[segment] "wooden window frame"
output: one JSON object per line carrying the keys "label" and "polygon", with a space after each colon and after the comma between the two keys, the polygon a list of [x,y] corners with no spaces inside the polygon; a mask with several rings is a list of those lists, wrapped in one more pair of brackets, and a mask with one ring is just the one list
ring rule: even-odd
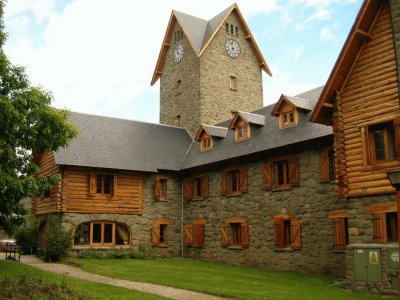
{"label": "wooden window frame", "polygon": [[[373,235],[373,242],[377,243],[384,244],[395,242],[397,242],[398,238],[398,234],[397,229],[398,231],[397,223],[394,227],[395,233],[392,233],[392,236],[395,236],[395,239],[390,240],[389,232],[390,228],[388,228],[388,214],[393,215],[397,219],[397,202],[388,202],[386,203],[376,204],[367,206],[366,211],[367,213],[371,214],[372,227]],[[400,220],[396,220],[396,224],[397,222]]]}
{"label": "wooden window frame", "polygon": [[[172,222],[167,219],[157,219],[154,223],[152,227],[151,241],[153,246],[167,246],[168,244],[168,227],[171,223]],[[163,241],[161,241],[161,233],[163,233]]]}
{"label": "wooden window frame", "polygon": [[[205,199],[209,197],[209,179],[207,174],[199,174],[188,178],[183,181],[183,196],[185,200],[200,200]],[[202,193],[198,194],[198,192],[199,191]],[[200,187],[197,185],[200,184]]]}
{"label": "wooden window frame", "polygon": [[293,215],[282,214],[284,215],[277,215],[272,217],[272,221],[274,222],[274,233],[275,249],[301,249],[301,221],[297,220],[297,218]]}
{"label": "wooden window frame", "polygon": [[235,141],[237,142],[249,139],[251,136],[251,131],[250,124],[246,122],[243,122],[243,123],[236,126],[235,129]]}
{"label": "wooden window frame", "polygon": [[245,219],[241,217],[232,217],[225,220],[221,227],[221,245],[223,248],[230,247],[237,249],[249,248],[249,226]]}
{"label": "wooden window frame", "polygon": [[232,75],[231,74],[229,84],[230,90],[235,91],[237,91],[237,77]]}
{"label": "wooden window frame", "polygon": [[[235,167],[230,167],[222,171],[220,175],[220,192],[222,196],[228,195],[240,195],[243,193],[248,192],[248,171],[246,167],[242,166],[237,166]],[[233,178],[232,175],[234,172],[236,178],[235,183],[238,190],[233,190],[232,187],[233,187],[232,182]]]}
{"label": "wooden window frame", "polygon": [[[111,246],[115,245],[116,224],[115,222],[103,221],[92,221],[94,222],[90,222],[90,245],[97,246]],[[105,224],[112,225],[112,242],[108,243],[105,243],[104,240],[105,228]],[[101,239],[100,243],[97,243],[93,242],[93,229],[94,225],[101,225],[101,229],[100,233],[101,235]]]}
{"label": "wooden window frame", "polygon": [[159,175],[156,176],[155,185],[154,196],[156,200],[161,201],[167,201],[168,197],[168,184],[169,176]]}
{"label": "wooden window frame", "polygon": [[205,229],[206,219],[202,218],[198,218],[193,220],[191,224],[186,224],[184,227],[185,235],[184,242],[185,240],[185,245],[189,247],[200,247],[204,246],[205,242]]}
{"label": "wooden window frame", "polygon": [[[371,164],[379,164],[396,160],[395,153],[395,143],[394,130],[393,123],[389,122],[384,122],[384,123],[372,125],[367,127],[367,135],[368,145],[367,143],[368,151],[368,159]],[[380,160],[377,159],[376,154],[376,139],[374,133],[379,130],[383,131],[384,145],[384,154],[385,158]]]}
{"label": "wooden window frame", "polygon": [[[118,174],[114,174],[99,172],[92,172],[90,173],[89,184],[89,195],[93,197],[98,196],[109,197],[109,198],[113,197],[114,198],[118,196]],[[110,178],[110,184],[111,186],[110,193],[104,193],[104,176],[109,176]],[[102,192],[100,193],[97,192],[97,185],[99,176],[103,177],[102,182]]]}
{"label": "wooden window frame", "polygon": [[[282,111],[279,116],[279,128],[286,128],[294,126],[298,124],[298,112],[296,109],[292,109],[288,111]],[[291,120],[291,116],[293,116],[293,120]],[[287,119],[287,121],[284,120]]]}
{"label": "wooden window frame", "polygon": [[320,171],[320,182],[333,182],[335,179],[335,164],[334,151],[332,147],[330,147],[323,149],[320,153],[320,163],[319,167]]}
{"label": "wooden window frame", "polygon": [[200,141],[200,148],[201,152],[205,152],[211,150],[213,147],[213,139],[212,137],[205,134]]}
{"label": "wooden window frame", "polygon": [[[300,180],[300,175],[299,160],[296,156],[292,155],[282,155],[284,156],[279,156],[265,163],[262,168],[263,178],[263,185],[265,190],[276,190],[287,189],[299,186]],[[279,169],[281,164],[284,169],[283,176],[284,182],[279,184]]]}

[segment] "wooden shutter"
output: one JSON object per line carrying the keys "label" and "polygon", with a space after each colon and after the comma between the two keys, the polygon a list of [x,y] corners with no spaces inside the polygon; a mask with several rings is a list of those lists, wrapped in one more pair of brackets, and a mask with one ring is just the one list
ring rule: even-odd
{"label": "wooden shutter", "polygon": [[155,223],[152,228],[152,243],[153,245],[157,245],[160,244],[160,225],[159,223]]}
{"label": "wooden shutter", "polygon": [[227,223],[223,223],[221,227],[221,246],[223,247],[227,247],[228,245],[228,225]]}
{"label": "wooden shutter", "polygon": [[320,153],[320,182],[328,182],[330,181],[329,170],[329,152],[327,148]]}
{"label": "wooden shutter", "polygon": [[263,181],[264,189],[266,189],[267,190],[272,189],[272,164],[270,161],[263,166]]}
{"label": "wooden shutter", "polygon": [[227,172],[222,172],[220,176],[220,191],[221,195],[226,195],[227,193]]}
{"label": "wooden shutter", "polygon": [[248,248],[249,246],[249,228],[248,224],[244,223],[241,223],[241,234],[242,239],[241,244],[243,248]]}
{"label": "wooden shutter", "polygon": [[239,187],[241,192],[247,192],[248,190],[248,179],[247,168],[241,168],[239,174],[240,174],[239,177],[240,183],[239,181],[240,186]]}
{"label": "wooden shutter", "polygon": [[195,224],[194,226],[195,240],[195,244],[198,246],[203,246],[204,244],[204,224]]}
{"label": "wooden shutter", "polygon": [[115,174],[113,176],[113,195],[114,197],[118,196],[118,176],[119,175]]}
{"label": "wooden shutter", "polygon": [[346,232],[345,219],[344,217],[340,217],[338,218],[334,218],[333,221],[334,242],[334,249],[339,250],[344,250],[346,245]]}
{"label": "wooden shutter", "polygon": [[185,200],[191,200],[193,197],[193,195],[192,180],[190,179],[186,180],[185,180],[183,185],[184,191],[183,196]]}
{"label": "wooden shutter", "polygon": [[373,241],[377,243],[387,243],[386,226],[386,217],[385,213],[376,213],[372,215],[373,231]]}
{"label": "wooden shutter", "polygon": [[160,179],[161,178],[157,177],[155,183],[154,196],[156,200],[160,200],[161,192],[161,188]]}
{"label": "wooden shutter", "polygon": [[97,176],[95,172],[91,172],[90,175],[90,190],[89,188],[90,192],[90,196],[94,196],[96,194],[97,190]]}
{"label": "wooden shutter", "polygon": [[201,192],[202,198],[208,198],[209,194],[208,177],[209,176],[205,175],[201,177],[201,190],[202,188]]}
{"label": "wooden shutter", "polygon": [[393,122],[394,127],[395,141],[395,147],[396,159],[399,160],[400,160],[400,118],[395,118]]}
{"label": "wooden shutter", "polygon": [[292,220],[291,223],[291,247],[294,249],[300,249],[301,247],[301,238],[300,221],[296,220]]}
{"label": "wooden shutter", "polygon": [[274,224],[275,238],[275,244],[276,248],[283,248],[284,246],[284,227],[283,220],[276,220]]}
{"label": "wooden shutter", "polygon": [[290,183],[292,187],[299,186],[300,177],[299,174],[299,159],[296,157],[291,157],[289,160],[289,183]]}
{"label": "wooden shutter", "polygon": [[192,246],[193,244],[193,226],[192,224],[188,224],[184,226],[185,234],[185,245],[188,246]]}

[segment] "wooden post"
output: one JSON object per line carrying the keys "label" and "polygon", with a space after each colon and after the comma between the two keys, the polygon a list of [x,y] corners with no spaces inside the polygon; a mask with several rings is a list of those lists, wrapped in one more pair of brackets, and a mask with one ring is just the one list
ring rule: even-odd
{"label": "wooden post", "polygon": [[[400,187],[396,186],[396,191],[397,209],[397,221],[398,229],[397,227],[398,241],[398,247],[399,245],[398,251],[400,254]],[[398,281],[399,295],[399,299],[400,297],[400,274],[398,274]]]}

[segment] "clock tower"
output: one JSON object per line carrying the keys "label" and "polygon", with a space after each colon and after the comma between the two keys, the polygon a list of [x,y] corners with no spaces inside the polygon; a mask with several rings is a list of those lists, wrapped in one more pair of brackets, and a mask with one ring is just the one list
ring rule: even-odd
{"label": "clock tower", "polygon": [[160,123],[174,126],[185,127],[193,137],[196,134],[202,124],[214,125],[219,122],[231,118],[231,110],[251,111],[263,107],[262,76],[262,71],[272,75],[253,37],[236,4],[234,4],[213,18],[208,21],[175,11],[171,15],[152,80],[152,85],[160,78]]}

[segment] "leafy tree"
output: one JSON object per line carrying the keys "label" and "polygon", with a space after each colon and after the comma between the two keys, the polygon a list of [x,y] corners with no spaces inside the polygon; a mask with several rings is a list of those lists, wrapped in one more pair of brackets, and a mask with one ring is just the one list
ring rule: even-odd
{"label": "leafy tree", "polygon": [[39,87],[31,86],[23,67],[12,64],[5,54],[3,48],[6,37],[3,17],[5,0],[0,0],[0,228],[10,232],[23,222],[25,210],[20,202],[21,198],[38,196],[55,184],[60,179],[55,176],[49,178],[37,175],[39,170],[32,158],[32,152],[45,153],[65,146],[78,132],[67,120],[68,114],[67,110],[59,110],[50,106],[53,97],[51,93]]}
{"label": "leafy tree", "polygon": [[72,229],[67,231],[62,228],[62,224],[61,217],[57,215],[50,215],[47,220],[43,233],[44,243],[44,260],[51,262],[57,262],[67,254],[71,246],[71,240],[73,236]]}

